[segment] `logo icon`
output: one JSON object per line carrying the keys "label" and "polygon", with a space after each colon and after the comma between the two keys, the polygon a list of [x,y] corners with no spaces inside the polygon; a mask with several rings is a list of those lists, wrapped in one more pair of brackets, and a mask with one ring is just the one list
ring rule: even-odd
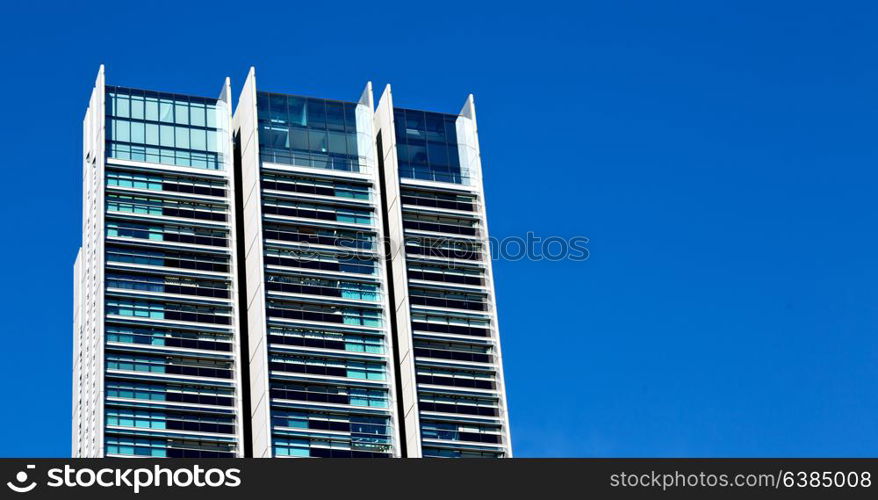
{"label": "logo icon", "polygon": [[[15,492],[20,493],[24,493],[29,492],[37,486],[37,482],[32,482],[26,486],[22,486],[28,479],[28,475],[26,471],[19,471],[15,477],[16,482],[20,484],[18,485],[12,482],[7,482],[8,487]],[[27,470],[35,469],[35,465],[29,464],[26,467]]]}

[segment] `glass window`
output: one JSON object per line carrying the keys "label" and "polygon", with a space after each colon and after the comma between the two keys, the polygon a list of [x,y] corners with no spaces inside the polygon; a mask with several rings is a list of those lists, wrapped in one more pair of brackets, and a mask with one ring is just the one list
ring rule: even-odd
{"label": "glass window", "polygon": [[175,123],[183,125],[188,125],[189,121],[188,104],[186,103],[177,102],[175,105]]}
{"label": "glass window", "polygon": [[173,123],[173,103],[170,101],[165,99],[161,99],[160,102],[159,112],[160,116],[160,121],[164,122]]}
{"label": "glass window", "polygon": [[306,127],[305,110],[305,99],[293,96],[287,96],[288,118],[290,125]]}
{"label": "glass window", "polygon": [[145,142],[145,130],[144,123],[139,121],[131,121],[131,142],[141,144]]}
{"label": "glass window", "polygon": [[206,149],[207,142],[206,135],[206,130],[196,129],[191,129],[191,148],[193,149],[202,150]]}
{"label": "glass window", "polygon": [[175,127],[175,143],[177,148],[183,148],[187,149],[190,147],[189,138],[189,129],[185,127]]}
{"label": "glass window", "polygon": [[346,131],[350,133],[356,133],[356,128],[357,124],[356,117],[356,105],[352,104],[345,104],[344,108],[345,112]]}
{"label": "glass window", "polygon": [[174,127],[170,125],[160,125],[160,146],[173,147],[174,145]]}
{"label": "glass window", "polygon": [[145,133],[146,141],[145,139],[146,144],[155,145],[159,145],[159,127],[157,124],[147,123],[146,122],[145,127],[146,135]]}
{"label": "glass window", "polygon": [[445,142],[445,133],[444,120],[441,115],[431,114],[427,114],[425,118],[425,126],[426,138],[430,141]]}
{"label": "glass window", "polygon": [[327,133],[322,130],[309,129],[309,146],[311,150],[316,151],[323,152],[327,152],[328,148],[328,140]]}
{"label": "glass window", "polygon": [[208,105],[206,109],[207,123],[207,127],[216,128],[217,124],[216,123],[216,110],[214,105]]}
{"label": "glass window", "polygon": [[456,144],[448,144],[448,163],[452,168],[455,171],[459,172],[459,166],[460,168],[458,145]]}
{"label": "glass window", "polygon": [[[107,87],[108,113],[108,155],[112,157],[185,166],[216,169],[222,167],[217,132],[208,128],[216,122],[215,105],[199,98],[146,92],[118,87]],[[131,116],[131,120],[119,121],[120,113]],[[156,147],[143,147],[147,145]]]}
{"label": "glass window", "polygon": [[342,132],[338,132],[330,131],[328,134],[328,149],[330,153],[336,154],[343,155],[347,154],[347,142],[345,134]]}
{"label": "glass window", "polygon": [[423,113],[415,111],[405,111],[405,131],[408,136],[423,137],[424,133],[423,117]]}
{"label": "glass window", "polygon": [[358,156],[358,152],[357,135],[353,134],[349,134],[347,137],[347,144],[348,154],[350,157],[354,157]]}
{"label": "glass window", "polygon": [[427,146],[428,158],[430,165],[448,165],[448,146],[444,143],[429,142]]}
{"label": "glass window", "polygon": [[145,119],[152,121],[158,121],[159,113],[158,100],[154,97],[145,97]]}
{"label": "glass window", "polygon": [[358,157],[356,126],[356,104],[302,97],[258,92],[257,96],[260,130],[260,153],[264,161],[309,167],[351,171],[360,171],[364,158]]}
{"label": "glass window", "polygon": [[130,142],[130,123],[126,120],[113,120],[114,127],[113,128],[115,140],[123,142]]}
{"label": "glass window", "polygon": [[308,133],[306,129],[292,127],[289,132],[290,134],[290,144],[293,150],[306,151],[309,149],[308,144]]}
{"label": "glass window", "polygon": [[131,96],[131,118],[133,119],[142,120],[144,117],[144,101],[142,96]]}
{"label": "glass window", "polygon": [[120,117],[130,117],[129,100],[127,95],[120,95],[116,94],[114,101],[115,102],[114,115]]}
{"label": "glass window", "polygon": [[344,107],[341,103],[327,102],[325,110],[326,114],[326,120],[327,128],[330,130],[344,131],[345,129]]}
{"label": "glass window", "polygon": [[286,100],[284,96],[280,95],[271,95],[269,101],[271,120],[280,123],[286,121],[287,119]]}
{"label": "glass window", "polygon": [[427,161],[426,146],[410,144],[405,148],[407,161],[410,163],[418,165],[426,165]]}
{"label": "glass window", "polygon": [[289,146],[288,130],[287,129],[274,126],[263,126],[260,130],[260,144],[267,145],[276,148],[285,148]]}
{"label": "glass window", "polygon": [[400,175],[404,177],[445,182],[463,183],[468,181],[461,174],[456,132],[456,116],[410,110],[394,109],[394,113],[397,141],[397,153],[400,164]]}
{"label": "glass window", "polygon": [[318,129],[326,127],[326,117],[324,101],[317,99],[308,99],[307,110],[308,125],[309,127]]}
{"label": "glass window", "polygon": [[191,103],[189,111],[190,111],[190,125],[202,127],[206,125],[205,105],[198,103]]}
{"label": "glass window", "polygon": [[445,122],[445,131],[446,141],[450,144],[457,144],[456,125],[456,120],[448,118]]}

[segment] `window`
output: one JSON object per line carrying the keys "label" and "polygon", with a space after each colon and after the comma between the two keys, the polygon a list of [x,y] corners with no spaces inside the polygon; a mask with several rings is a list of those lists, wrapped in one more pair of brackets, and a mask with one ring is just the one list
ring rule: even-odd
{"label": "window", "polygon": [[365,380],[385,380],[385,366],[381,363],[363,362],[341,359],[297,356],[276,354],[271,356],[269,365],[272,371],[315,374]]}
{"label": "window", "polygon": [[277,274],[268,274],[266,278],[266,290],[289,293],[324,296],[355,300],[375,301],[379,300],[379,284],[373,283],[334,280],[307,276],[297,276]]}
{"label": "window", "polygon": [[277,326],[269,326],[269,340],[272,344],[301,346],[324,349],[341,350],[352,352],[363,352],[377,354],[385,353],[383,337],[369,335],[370,331],[359,334],[354,334],[346,332],[338,332],[320,329]]}
{"label": "window", "polygon": [[113,187],[143,189],[189,193],[219,197],[225,197],[226,191],[226,181],[168,175],[145,174],[107,169],[107,187]]}
{"label": "window", "polygon": [[165,302],[156,302],[145,300],[128,299],[109,297],[106,302],[106,314],[134,318],[154,320],[168,320],[227,325],[231,323],[229,306],[220,306],[194,305],[186,303]]}
{"label": "window", "polygon": [[468,184],[469,180],[460,167],[456,129],[457,116],[396,108],[394,112],[398,160],[401,177],[463,184]]}
{"label": "window", "polygon": [[224,168],[216,121],[216,102],[209,99],[144,91],[111,86],[107,88],[108,156],[114,158],[210,169]]}
{"label": "window", "polygon": [[151,123],[145,123],[145,140],[146,144],[151,145],[159,145],[159,125]]}
{"label": "window", "polygon": [[175,243],[192,244],[207,246],[228,247],[228,234],[226,230],[171,224],[148,225],[125,221],[108,220],[106,225],[107,237],[142,239]]}
{"label": "window", "polygon": [[300,193],[313,194],[322,196],[366,200],[370,199],[371,190],[369,186],[364,184],[351,184],[344,182],[298,177],[269,173],[264,173],[262,179],[262,185],[264,189]]}
{"label": "window", "polygon": [[[262,161],[318,168],[359,172],[366,168],[366,157],[357,150],[356,104],[343,102],[259,92],[257,96],[257,107],[259,118],[259,141]],[[366,134],[370,131],[359,131]]]}

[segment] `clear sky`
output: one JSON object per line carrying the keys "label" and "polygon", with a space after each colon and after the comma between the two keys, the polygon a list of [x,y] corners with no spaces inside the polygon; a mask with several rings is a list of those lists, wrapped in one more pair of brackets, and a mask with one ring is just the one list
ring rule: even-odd
{"label": "clear sky", "polygon": [[498,262],[495,269],[514,446],[517,456],[858,456],[878,453],[878,167],[878,30],[878,7],[872,2],[757,1],[589,2],[576,3],[416,2],[12,2],[5,5],[0,27],[4,74],[0,84],[4,173],[0,212],[5,229],[0,252],[4,268],[0,424],[0,456],[68,456],[70,447],[72,265],[81,234],[81,122],[99,63],[106,64],[109,84],[214,96],[230,75],[236,97],[250,64],[254,65],[263,90],[355,100],[368,79],[379,89],[392,81],[396,105],[457,113],[470,91],[476,96],[492,235],[588,236],[591,258],[585,262]]}

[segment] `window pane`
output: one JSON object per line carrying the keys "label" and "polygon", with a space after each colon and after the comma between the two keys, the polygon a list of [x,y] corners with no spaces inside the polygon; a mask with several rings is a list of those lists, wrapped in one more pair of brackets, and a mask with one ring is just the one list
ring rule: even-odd
{"label": "window pane", "polygon": [[130,126],[128,120],[114,120],[114,125],[115,135],[114,140],[125,142],[130,142]]}
{"label": "window pane", "polygon": [[456,129],[456,125],[454,120],[450,118],[445,120],[445,131],[446,141],[451,144],[456,144],[457,142]]}
{"label": "window pane", "polygon": [[326,120],[324,105],[323,101],[315,99],[308,99],[307,106],[307,124],[309,127],[320,128],[325,128]]}
{"label": "window pane", "polygon": [[152,145],[158,145],[159,141],[159,128],[157,124],[152,124],[148,123],[145,125],[146,137],[146,143]]}
{"label": "window pane", "polygon": [[145,100],[145,119],[153,121],[158,121],[158,117],[159,113],[158,108],[158,102],[156,98],[148,97]]}
{"label": "window pane", "polygon": [[309,129],[309,149],[313,151],[326,152],[328,148],[327,139],[327,135],[325,131],[319,130]]}
{"label": "window pane", "polygon": [[284,96],[274,94],[269,97],[270,114],[270,118],[279,122],[284,122],[287,118],[286,99]]}
{"label": "window pane", "polygon": [[307,131],[306,129],[296,128],[295,127],[290,129],[289,134],[290,132],[291,147],[295,150],[305,151],[308,150],[308,144]]}
{"label": "window pane", "polygon": [[347,155],[347,143],[345,134],[342,132],[329,132],[328,141],[329,148],[329,152],[334,154]]}
{"label": "window pane", "polygon": [[349,132],[356,132],[356,105],[350,104],[345,104],[345,114],[346,130]]}
{"label": "window pane", "polygon": [[127,95],[119,95],[117,94],[115,98],[115,104],[114,115],[120,117],[126,117],[126,118],[130,116],[129,107],[129,101]]}
{"label": "window pane", "polygon": [[206,149],[206,131],[197,129],[191,129],[191,148],[194,149],[202,150]]}
{"label": "window pane", "polygon": [[344,109],[341,103],[326,102],[326,117],[327,129],[332,130],[343,131],[345,127],[344,120]]}
{"label": "window pane", "polygon": [[427,139],[431,141],[445,142],[445,133],[444,120],[441,115],[427,114],[425,118],[425,126]]}
{"label": "window pane", "polygon": [[160,115],[160,121],[165,122],[173,122],[173,106],[172,102],[165,99],[160,100],[160,109],[159,107]]}
{"label": "window pane", "polygon": [[174,127],[169,125],[161,125],[160,130],[160,146],[174,147]]}
{"label": "window pane", "polygon": [[135,122],[131,122],[131,142],[138,143],[143,143],[145,139],[144,134],[145,127],[143,122],[133,121]]}
{"label": "window pane", "polygon": [[303,98],[288,96],[287,100],[288,110],[288,120],[291,125],[300,126],[306,126],[305,113],[305,101]]}
{"label": "window pane", "polygon": [[448,150],[445,143],[439,143],[429,142],[427,147],[428,149],[428,157],[431,165],[448,165]]}
{"label": "window pane", "polygon": [[181,103],[177,102],[179,103],[175,103],[175,122],[178,124],[189,125],[188,107],[186,103]]}
{"label": "window pane", "polygon": [[190,105],[191,125],[196,126],[205,126],[206,122],[205,107],[203,104],[197,103],[193,103]]}
{"label": "window pane", "polygon": [[216,128],[216,111],[215,106],[209,105],[206,110],[207,114],[207,126],[212,128]]}
{"label": "window pane", "polygon": [[407,136],[417,138],[422,138],[424,135],[424,115],[422,112],[412,111],[405,111],[405,131]]}
{"label": "window pane", "polygon": [[177,148],[189,148],[189,129],[185,127],[175,127],[175,142]]}
{"label": "window pane", "polygon": [[458,145],[456,144],[449,144],[448,149],[448,160],[449,158],[448,164],[455,168],[460,168]]}
{"label": "window pane", "polygon": [[144,119],[144,104],[143,97],[139,96],[131,96],[131,118],[136,119]]}

